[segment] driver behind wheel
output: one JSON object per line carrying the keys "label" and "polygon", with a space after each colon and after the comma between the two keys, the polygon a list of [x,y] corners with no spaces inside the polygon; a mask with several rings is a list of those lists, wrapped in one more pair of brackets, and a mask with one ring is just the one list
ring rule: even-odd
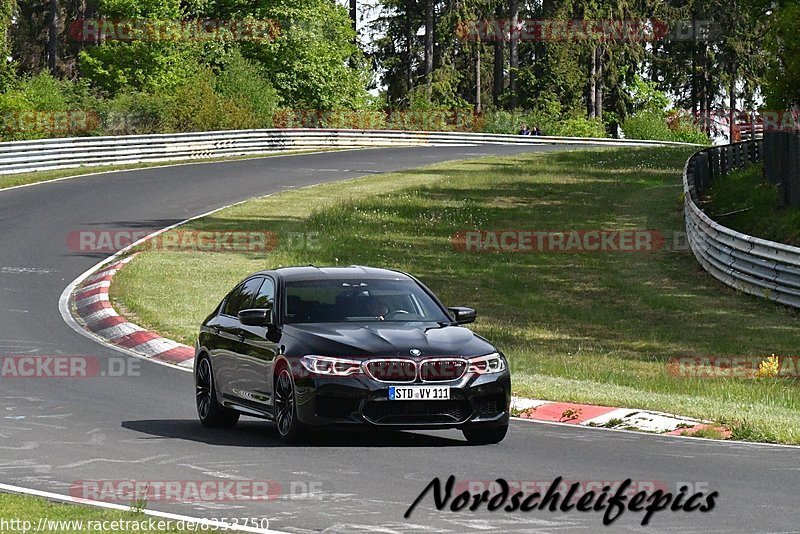
{"label": "driver behind wheel", "polygon": [[389,313],[389,308],[387,304],[381,299],[375,298],[370,298],[367,303],[366,308],[367,312],[367,316],[371,316],[383,318]]}

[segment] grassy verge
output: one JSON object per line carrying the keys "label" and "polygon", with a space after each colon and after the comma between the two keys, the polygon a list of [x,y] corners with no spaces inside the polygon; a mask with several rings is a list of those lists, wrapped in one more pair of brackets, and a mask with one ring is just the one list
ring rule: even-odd
{"label": "grassy verge", "polygon": [[[120,532],[161,532],[174,533],[195,532],[197,530],[181,529],[175,520],[170,523],[163,522],[161,526],[168,527],[155,530],[146,524],[152,518],[157,526],[159,521],[167,521],[140,513],[113,511],[78,505],[55,503],[41,498],[6,494],[0,494],[0,522],[5,522],[2,532],[32,532],[55,532],[61,534],[84,534],[91,531]],[[218,532],[215,530],[203,530],[203,532]]]}
{"label": "grassy verge", "polygon": [[755,164],[716,179],[709,192],[711,200],[706,209],[709,215],[721,224],[741,232],[774,241],[800,246],[800,208],[783,206],[778,186],[768,183],[763,173],[763,165]]}
{"label": "grassy verge", "polygon": [[332,151],[338,149],[317,149],[315,150],[306,150],[288,151],[274,154],[211,158],[200,160],[179,160],[159,162],[114,165],[94,166],[86,166],[69,169],[64,169],[16,174],[12,175],[0,175],[0,190],[17,186],[49,181],[56,179],[96,173],[149,168],[179,164],[208,163],[280,156],[306,153],[311,152]]}
{"label": "grassy verge", "polygon": [[[516,394],[539,398],[651,409],[711,419],[733,426],[734,438],[800,444],[800,390],[795,382],[783,379],[706,379],[675,376],[667,371],[669,358],[685,356],[759,356],[795,354],[800,330],[795,311],[737,293],[717,283],[700,268],[690,252],[672,243],[673,233],[682,231],[681,169],[692,148],[629,148],[511,156],[449,163],[411,171],[301,189],[250,201],[194,222],[189,228],[201,230],[240,229],[273,231],[284,237],[293,232],[311,235],[310,246],[298,246],[298,240],[285,240],[269,255],[156,251],[144,252],[115,278],[111,296],[143,325],[191,345],[199,323],[237,281],[254,270],[293,264],[390,266],[419,275],[447,304],[472,306],[480,310],[475,329],[499,345],[510,356]],[[667,246],[658,252],[560,253],[465,253],[453,246],[452,235],[467,229],[581,230],[586,229],[654,229],[667,236]]]}

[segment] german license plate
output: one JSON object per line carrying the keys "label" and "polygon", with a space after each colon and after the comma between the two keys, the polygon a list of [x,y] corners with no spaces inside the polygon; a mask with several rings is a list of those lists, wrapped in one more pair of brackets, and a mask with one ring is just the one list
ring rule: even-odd
{"label": "german license plate", "polygon": [[450,388],[445,386],[389,386],[389,400],[450,400]]}

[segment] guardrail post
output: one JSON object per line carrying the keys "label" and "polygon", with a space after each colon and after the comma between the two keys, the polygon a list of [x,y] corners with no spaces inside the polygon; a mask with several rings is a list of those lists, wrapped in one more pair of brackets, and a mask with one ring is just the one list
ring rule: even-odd
{"label": "guardrail post", "polygon": [[697,158],[696,155],[692,155],[687,162],[686,169],[686,173],[687,191],[683,192],[686,194],[688,192],[691,201],[695,201],[696,203],[697,189],[695,179],[696,162]]}
{"label": "guardrail post", "polygon": [[710,183],[709,168],[709,157],[707,151],[697,152],[694,159],[695,160],[694,171],[694,181],[696,193],[698,198],[702,196]]}
{"label": "guardrail post", "polygon": [[781,166],[784,152],[782,132],[769,131],[764,133],[762,158],[764,162],[765,174],[769,182],[775,184],[780,183],[780,177],[782,173]]}
{"label": "guardrail post", "polygon": [[728,157],[730,145],[719,148],[719,171],[718,176],[724,176],[728,174]]}
{"label": "guardrail post", "polygon": [[709,158],[709,174],[708,178],[709,184],[713,182],[717,177],[721,175],[721,166],[720,162],[721,158],[721,150],[719,147],[715,147],[710,149],[708,154]]}
{"label": "guardrail post", "polygon": [[792,206],[800,205],[800,133],[790,132],[784,133],[786,150],[781,180],[784,199],[787,205]]}

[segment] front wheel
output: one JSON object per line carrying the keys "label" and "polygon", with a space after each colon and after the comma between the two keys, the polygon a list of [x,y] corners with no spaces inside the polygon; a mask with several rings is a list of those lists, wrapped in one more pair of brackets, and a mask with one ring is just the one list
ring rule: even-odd
{"label": "front wheel", "polygon": [[287,368],[283,368],[276,377],[275,382],[274,418],[277,428],[279,436],[285,441],[291,443],[298,442],[304,437],[305,429],[301,422],[298,419],[296,405],[296,400],[292,378],[290,372]]}
{"label": "front wheel", "polygon": [[212,367],[208,356],[202,356],[197,364],[196,377],[196,403],[198,416],[202,425],[207,427],[218,428],[227,428],[235,426],[239,419],[239,413],[228,409],[220,405],[217,400],[215,391]]}
{"label": "front wheel", "polygon": [[503,440],[507,433],[508,425],[485,428],[478,427],[474,428],[465,427],[462,431],[469,444],[474,445],[479,445],[496,444]]}

